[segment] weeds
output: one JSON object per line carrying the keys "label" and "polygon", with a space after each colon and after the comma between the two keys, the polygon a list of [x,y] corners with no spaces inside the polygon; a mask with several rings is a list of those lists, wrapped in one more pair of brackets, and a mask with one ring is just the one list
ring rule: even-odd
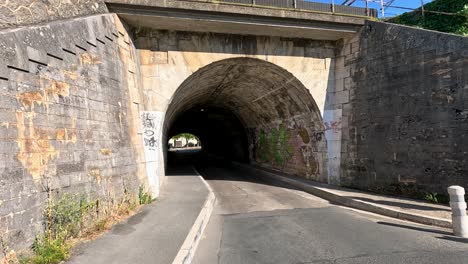
{"label": "weeds", "polygon": [[29,259],[24,263],[43,264],[49,264],[58,263],[68,258],[69,256],[69,250],[71,246],[66,240],[67,235],[66,231],[62,231],[61,233],[50,239],[49,234],[47,234],[38,237],[33,245],[34,256]]}
{"label": "weeds", "polygon": [[51,202],[51,198],[45,211],[45,233],[37,237],[32,247],[34,255],[31,257],[22,261],[22,263],[41,264],[52,264],[61,262],[69,257],[69,250],[71,246],[68,240],[79,235],[83,228],[83,223],[84,217],[88,214],[90,210],[97,202],[88,202],[85,196],[79,196],[75,195],[63,194],[56,200]]}
{"label": "weeds", "polygon": [[14,250],[10,250],[7,245],[7,243],[4,238],[3,236],[0,236],[0,260],[0,264],[15,264],[19,263],[19,261]]}
{"label": "weeds", "polygon": [[437,192],[433,192],[431,193],[425,193],[423,199],[433,203],[449,203],[449,199],[446,195],[438,194]]}
{"label": "weeds", "polygon": [[86,196],[81,196],[64,194],[47,209],[51,211],[46,213],[47,214],[46,231],[51,232],[50,237],[57,238],[63,235],[65,240],[71,237],[77,237],[83,228],[84,217],[88,214],[89,210],[96,205],[96,201],[92,202],[88,202]]}
{"label": "weeds", "polygon": [[439,202],[437,197],[438,193],[434,192],[435,193],[429,193],[425,194],[424,199],[430,202],[437,203]]}
{"label": "weeds", "polygon": [[415,184],[397,183],[395,184],[390,184],[383,186],[373,188],[369,189],[370,191],[392,195],[404,196],[409,198],[425,200],[429,202],[435,203],[448,204],[449,202],[449,196],[435,192],[427,192],[419,188]]}
{"label": "weeds", "polygon": [[144,186],[140,186],[139,189],[139,204],[142,205],[151,203],[153,200],[152,196],[149,192],[145,192],[144,190]]}
{"label": "weeds", "polygon": [[[70,255],[69,251],[73,243],[79,241],[79,238],[93,238],[110,227],[114,223],[133,212],[137,207],[136,197],[125,191],[121,202],[116,205],[111,205],[106,203],[110,210],[102,210],[99,200],[89,201],[87,197],[83,195],[77,195],[63,194],[53,199],[49,191],[49,202],[44,212],[45,224],[45,230],[44,234],[37,236],[32,248],[33,256],[27,258],[23,258],[20,262],[26,264],[55,264],[67,259]],[[140,185],[138,199],[139,204],[147,204],[153,201],[152,197],[148,192],[144,192],[144,187]]]}

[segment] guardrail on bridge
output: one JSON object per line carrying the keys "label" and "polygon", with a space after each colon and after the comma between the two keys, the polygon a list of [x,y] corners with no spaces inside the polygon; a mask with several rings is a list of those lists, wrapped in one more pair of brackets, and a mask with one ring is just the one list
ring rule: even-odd
{"label": "guardrail on bridge", "polygon": [[370,8],[357,7],[344,5],[338,5],[334,3],[334,0],[330,0],[329,4],[327,3],[313,2],[301,0],[215,0],[211,1],[209,0],[203,2],[226,3],[248,5],[254,6],[275,7],[289,9],[307,10],[321,12],[341,14],[372,17],[377,17],[378,13],[376,9]]}

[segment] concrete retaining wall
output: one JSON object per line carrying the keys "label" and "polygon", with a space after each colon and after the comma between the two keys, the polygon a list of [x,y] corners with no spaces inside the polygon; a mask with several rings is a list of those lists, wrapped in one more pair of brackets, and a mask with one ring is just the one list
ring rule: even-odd
{"label": "concrete retaining wall", "polygon": [[468,38],[453,35],[383,23],[367,22],[359,36],[345,43],[343,50],[345,67],[350,71],[350,76],[344,80],[344,86],[350,90],[350,103],[348,112],[349,128],[343,147],[347,149],[342,168],[342,185],[367,189],[386,190],[411,194],[423,191],[445,193],[446,187],[453,184],[468,187],[468,153],[466,149],[468,138],[466,134],[468,127]]}
{"label": "concrete retaining wall", "polygon": [[139,77],[132,42],[118,18],[112,15],[100,15],[41,26],[0,32],[0,235],[7,245],[16,249],[30,247],[35,236],[43,229],[43,216],[48,197],[68,193],[82,194],[100,201],[101,212],[105,212],[120,201],[125,192],[135,200],[140,185],[147,185],[141,135],[136,134],[140,129],[138,104],[140,95],[137,90]]}

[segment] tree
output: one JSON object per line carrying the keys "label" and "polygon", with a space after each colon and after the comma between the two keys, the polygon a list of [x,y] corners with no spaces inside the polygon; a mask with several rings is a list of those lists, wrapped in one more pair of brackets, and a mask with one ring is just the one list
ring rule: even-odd
{"label": "tree", "polygon": [[[449,33],[453,33],[468,36],[468,0],[435,0],[432,2],[424,5],[424,16],[420,9],[415,11],[405,13],[388,20],[388,22],[412,26]],[[429,12],[434,10],[434,13]]]}

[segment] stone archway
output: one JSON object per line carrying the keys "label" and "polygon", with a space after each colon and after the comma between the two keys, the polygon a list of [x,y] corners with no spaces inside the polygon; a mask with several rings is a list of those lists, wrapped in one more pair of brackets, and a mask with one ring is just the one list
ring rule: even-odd
{"label": "stone archway", "polygon": [[[191,133],[198,134],[208,150],[215,154],[235,159],[249,161],[265,167],[323,182],[327,182],[326,147],[322,117],[313,97],[299,80],[286,70],[272,63],[263,60],[243,57],[226,59],[214,62],[199,69],[186,79],[175,92],[167,109],[163,131],[164,137],[182,130]],[[224,150],[215,146],[225,145]]]}

